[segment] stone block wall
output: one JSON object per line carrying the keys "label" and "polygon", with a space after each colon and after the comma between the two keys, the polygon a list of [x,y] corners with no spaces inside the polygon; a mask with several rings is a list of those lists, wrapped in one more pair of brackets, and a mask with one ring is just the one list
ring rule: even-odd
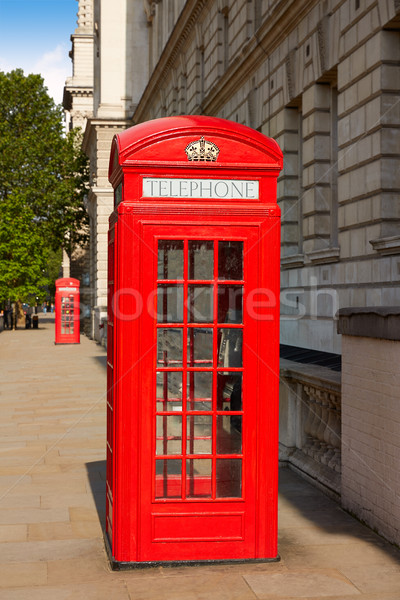
{"label": "stone block wall", "polygon": [[[286,344],[340,353],[341,341],[336,332],[335,311],[341,306],[358,306],[400,303],[400,238],[398,234],[400,208],[395,195],[400,186],[397,163],[400,152],[400,117],[398,100],[400,92],[400,5],[394,1],[366,0],[362,2],[331,0],[220,0],[216,2],[187,0],[155,67],[133,117],[136,123],[155,117],[191,113],[212,115],[244,123],[276,139],[284,152],[284,169],[278,181],[278,199],[282,212],[282,287],[283,291],[281,341]],[[156,32],[158,18],[156,13],[151,26]]]}
{"label": "stone block wall", "polygon": [[342,474],[341,490],[342,505],[390,541],[400,545],[400,421],[399,400],[400,378],[400,308],[386,308],[345,309],[339,312],[339,331],[342,335]]}

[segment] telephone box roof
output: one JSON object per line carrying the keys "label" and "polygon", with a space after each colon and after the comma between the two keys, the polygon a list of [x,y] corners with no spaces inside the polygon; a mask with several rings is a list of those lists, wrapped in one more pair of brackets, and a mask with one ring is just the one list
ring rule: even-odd
{"label": "telephone box roof", "polygon": [[[203,166],[207,164],[216,167],[253,167],[276,171],[281,171],[283,163],[282,153],[276,141],[247,126],[220,118],[195,115],[187,116],[169,117],[157,119],[138,124],[114,136],[110,159],[109,178],[113,180],[113,175],[121,167],[147,165]],[[201,162],[191,159],[186,152],[187,148],[201,140],[211,148],[215,145],[217,157]]]}
{"label": "telephone box roof", "polygon": [[74,278],[69,277],[67,278],[60,278],[57,280],[55,282],[56,287],[65,286],[77,286],[81,285],[79,280]]}

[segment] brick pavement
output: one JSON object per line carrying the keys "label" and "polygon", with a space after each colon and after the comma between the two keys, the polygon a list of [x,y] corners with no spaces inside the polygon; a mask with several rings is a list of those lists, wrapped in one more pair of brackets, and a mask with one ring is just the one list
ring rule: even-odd
{"label": "brick pavement", "polygon": [[79,346],[54,346],[54,317],[41,315],[38,330],[3,331],[0,335],[0,416],[0,600],[209,600],[347,600],[400,600],[400,552],[340,509],[333,501],[288,470],[281,470],[279,522],[279,551],[282,559],[278,563],[161,568],[119,572],[111,572],[105,553],[102,536],[105,490],[105,350],[83,336]]}

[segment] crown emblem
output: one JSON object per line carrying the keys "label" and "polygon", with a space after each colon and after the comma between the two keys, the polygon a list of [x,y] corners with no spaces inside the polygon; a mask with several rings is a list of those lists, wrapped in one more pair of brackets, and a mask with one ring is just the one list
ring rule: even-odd
{"label": "crown emblem", "polygon": [[217,145],[212,142],[205,140],[203,136],[199,140],[189,143],[185,149],[187,156],[189,161],[216,161],[220,151]]}

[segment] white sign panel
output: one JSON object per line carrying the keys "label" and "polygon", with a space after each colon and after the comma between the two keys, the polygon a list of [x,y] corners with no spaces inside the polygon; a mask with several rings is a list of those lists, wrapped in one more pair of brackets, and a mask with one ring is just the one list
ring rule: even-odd
{"label": "white sign panel", "polygon": [[237,180],[215,179],[195,179],[161,178],[143,178],[143,197],[148,198],[176,198],[228,200],[232,199],[255,200],[259,199],[259,180]]}

